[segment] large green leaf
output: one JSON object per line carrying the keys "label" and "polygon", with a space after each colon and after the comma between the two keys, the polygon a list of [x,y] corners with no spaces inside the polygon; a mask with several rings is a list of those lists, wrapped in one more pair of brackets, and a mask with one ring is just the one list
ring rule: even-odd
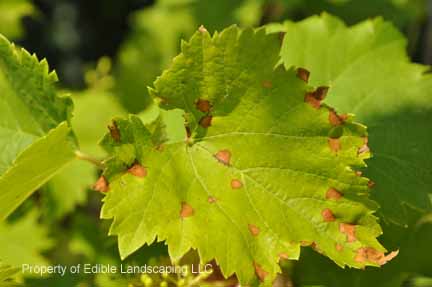
{"label": "large green leaf", "polygon": [[245,26],[258,25],[261,9],[257,0],[243,0],[239,1],[225,0],[214,1],[210,0],[171,0],[169,1],[158,1],[154,6],[144,9],[133,15],[132,22],[133,31],[119,52],[117,70],[116,68],[117,93],[121,102],[128,111],[135,113],[139,112],[151,104],[151,100],[146,89],[164,69],[168,67],[173,57],[178,54],[180,39],[191,36],[199,25],[203,25],[211,31],[223,28],[231,24],[237,23]]}
{"label": "large green leaf", "polygon": [[377,183],[371,194],[381,206],[381,211],[386,219],[399,223],[406,223],[407,215],[407,206],[424,211],[431,210],[432,206],[430,198],[432,182],[432,135],[429,124],[432,120],[432,76],[427,73],[428,67],[410,63],[405,51],[406,41],[392,25],[379,19],[365,21],[350,28],[336,18],[325,14],[319,17],[313,17],[297,23],[287,22],[282,25],[271,26],[270,31],[286,31],[281,52],[282,60],[286,67],[296,66],[305,68],[311,71],[310,84],[315,85],[326,85],[331,87],[326,102],[337,108],[340,112],[354,112],[358,120],[367,125],[370,138],[369,145],[373,152],[373,158],[368,161],[368,168],[365,174]]}
{"label": "large green leaf", "polygon": [[2,152],[0,156],[0,219],[4,218],[9,214],[35,190],[47,181],[61,168],[74,158],[74,144],[70,137],[70,129],[68,125],[72,104],[70,98],[61,98],[56,95],[54,84],[57,78],[55,73],[48,73],[48,66],[46,61],[39,62],[37,58],[23,49],[16,48],[0,35],[0,148]]}
{"label": "large green leaf", "polygon": [[[267,35],[263,29],[241,31],[234,26],[212,36],[202,28],[188,42],[182,44],[182,52],[156,82],[152,93],[159,99],[164,109],[181,109],[185,111],[184,118],[177,114],[177,122],[186,124],[187,134],[181,124],[182,135],[167,132],[165,127],[172,127],[173,118],[164,113],[150,132],[136,116],[125,120],[117,119],[103,145],[112,155],[105,172],[109,185],[101,216],[107,219],[114,218],[110,233],[118,236],[120,253],[123,259],[146,243],[166,240],[171,258],[176,262],[191,248],[198,249],[202,263],[215,258],[226,276],[235,272],[243,284],[255,285],[260,277],[268,286],[279,270],[279,257],[295,259],[299,257],[300,244],[310,244],[340,265],[361,268],[367,265],[379,266],[389,258],[384,256],[384,249],[375,238],[382,233],[373,213],[374,203],[368,200],[368,179],[357,175],[354,170],[364,166],[368,153],[359,153],[359,148],[364,145],[365,128],[348,117],[335,123],[336,116],[328,106],[319,106],[319,98],[326,89],[313,90],[297,77],[293,70],[273,69],[279,59],[280,42],[277,36]],[[380,257],[366,259],[361,256],[365,250]],[[169,118],[170,124],[164,124],[164,118]]]}
{"label": "large green leaf", "polygon": [[51,247],[52,247],[52,242],[48,236],[48,230],[45,226],[38,224],[38,214],[35,212],[30,212],[29,214],[15,222],[9,223],[4,222],[0,223],[0,261],[13,266],[21,266],[22,264],[41,265],[48,264],[47,260],[40,254]]}

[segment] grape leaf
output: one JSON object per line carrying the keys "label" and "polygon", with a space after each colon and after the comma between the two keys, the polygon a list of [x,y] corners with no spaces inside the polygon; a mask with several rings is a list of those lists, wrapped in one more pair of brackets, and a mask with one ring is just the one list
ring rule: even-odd
{"label": "grape leaf", "polygon": [[367,125],[370,138],[369,144],[375,156],[367,161],[368,165],[365,175],[377,182],[371,196],[382,206],[380,210],[385,218],[397,223],[406,224],[407,206],[424,211],[432,210],[432,204],[430,198],[432,182],[432,135],[429,124],[432,119],[432,76],[426,73],[429,67],[410,63],[405,51],[406,42],[402,35],[389,23],[379,19],[365,21],[352,27],[348,27],[336,18],[324,13],[321,17],[313,17],[297,23],[287,22],[281,26],[273,25],[270,31],[282,31],[286,32],[281,51],[282,60],[286,67],[294,66],[307,68],[311,73],[310,81],[311,85],[327,85],[331,87],[326,102],[342,112],[354,112],[358,120]]}
{"label": "grape leaf", "polygon": [[34,15],[37,11],[30,1],[26,0],[2,0],[0,3],[0,9],[2,16],[0,19],[0,33],[8,37],[12,38],[16,38],[20,37],[23,33],[23,29],[21,21],[24,16]]}
{"label": "grape leaf", "polygon": [[238,23],[246,26],[258,24],[259,18],[260,5],[255,5],[256,0],[239,1],[223,0],[216,1],[208,0],[192,1],[175,0],[171,1],[159,1],[153,6],[136,13],[131,17],[133,30],[131,35],[120,49],[116,71],[117,87],[117,92],[120,101],[127,110],[134,113],[138,113],[152,103],[147,91],[147,86],[151,85],[154,80],[170,63],[172,59],[179,51],[179,39],[186,37],[190,37],[199,25],[205,25],[211,32],[215,29],[221,29],[231,24]]}
{"label": "grape leaf", "polygon": [[38,213],[33,211],[13,223],[4,222],[0,223],[0,260],[5,263],[14,266],[20,266],[25,263],[26,264],[41,265],[48,264],[47,260],[41,255],[41,252],[51,248],[53,244],[52,240],[48,236],[48,230],[45,226],[38,224]]}
{"label": "grape leaf", "polygon": [[320,105],[319,100],[326,93],[324,88],[313,89],[300,80],[293,70],[273,69],[279,59],[280,42],[277,35],[267,35],[263,29],[242,31],[234,26],[212,36],[202,28],[186,43],[182,43],[182,52],[155,83],[151,93],[159,99],[164,110],[183,109],[186,129],[181,140],[167,140],[163,119],[151,133],[136,116],[115,120],[113,131],[104,138],[103,145],[111,155],[105,175],[109,183],[109,190],[104,200],[101,218],[114,219],[109,234],[118,236],[120,254],[123,259],[146,243],[150,244],[156,239],[168,243],[170,257],[176,262],[191,248],[197,249],[203,263],[215,258],[226,276],[235,272],[242,284],[256,285],[259,279],[269,285],[279,270],[279,257],[298,259],[301,244],[309,244],[342,266],[346,265],[361,268],[367,265],[380,266],[385,260],[366,259],[361,255],[368,250],[385,259],[385,250],[376,239],[381,230],[373,213],[374,203],[367,199],[369,179],[357,175],[354,170],[364,166],[364,160],[370,154],[359,152],[366,137],[365,127],[352,122],[352,116],[339,117],[329,107]]}
{"label": "grape leaf", "polygon": [[9,214],[33,192],[52,177],[57,171],[74,158],[74,143],[71,138],[68,124],[72,107],[72,101],[68,98],[61,98],[56,95],[54,84],[57,78],[55,73],[48,73],[48,66],[46,61],[39,62],[36,57],[31,55],[23,49],[16,49],[7,39],[0,35],[0,87],[2,92],[0,100],[0,147],[2,151],[0,158],[0,219],[4,219]]}

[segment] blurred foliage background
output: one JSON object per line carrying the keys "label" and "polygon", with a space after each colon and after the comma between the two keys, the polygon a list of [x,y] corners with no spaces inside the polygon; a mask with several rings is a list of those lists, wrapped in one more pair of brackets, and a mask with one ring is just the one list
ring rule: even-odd
{"label": "blurred foliage background", "polygon": [[[75,103],[73,126],[83,151],[101,159],[105,153],[96,146],[112,116],[144,112],[150,103],[146,90],[179,51],[181,40],[189,38],[201,24],[211,32],[236,24],[243,27],[256,26],[287,20],[298,20],[326,11],[339,17],[349,24],[379,16],[394,23],[408,38],[408,52],[413,62],[432,64],[432,5],[424,0],[129,0],[0,0],[0,32],[19,45],[47,60],[59,75],[61,91],[72,95]],[[39,264],[48,263],[70,265],[80,263],[120,263],[115,238],[108,237],[108,223],[98,220],[102,196],[89,189],[99,174],[97,168],[85,162],[78,162],[69,166],[46,185],[9,218],[8,223],[0,223],[0,261],[8,265],[19,266],[20,262]],[[277,286],[386,286],[390,287],[413,286],[432,286],[430,258],[402,258],[404,264],[389,265],[369,272],[346,272],[319,255],[306,251],[299,263],[287,263],[283,265],[284,273]],[[180,285],[181,278],[113,277],[105,275],[64,277],[23,278],[16,270],[0,265],[0,286],[11,286],[8,277],[16,277],[19,284],[30,286],[165,286],[161,282]],[[430,243],[420,239],[432,238],[431,217],[425,216],[419,221],[420,215],[413,212],[410,227],[391,226],[385,240],[396,248],[402,244],[413,249],[413,254],[419,254]],[[159,264],[168,260],[166,248],[162,243],[144,247],[125,262],[140,264]],[[222,282],[216,270],[210,281],[218,283],[210,286],[233,286],[233,280]],[[185,263],[197,261],[192,253]]]}

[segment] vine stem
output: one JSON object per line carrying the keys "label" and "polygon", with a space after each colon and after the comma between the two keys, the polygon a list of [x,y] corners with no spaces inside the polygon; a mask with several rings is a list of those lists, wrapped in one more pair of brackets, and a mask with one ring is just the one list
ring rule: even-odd
{"label": "vine stem", "polygon": [[105,168],[104,167],[104,164],[98,159],[92,156],[86,154],[78,150],[76,150],[75,153],[75,155],[77,159],[89,162],[101,169]]}

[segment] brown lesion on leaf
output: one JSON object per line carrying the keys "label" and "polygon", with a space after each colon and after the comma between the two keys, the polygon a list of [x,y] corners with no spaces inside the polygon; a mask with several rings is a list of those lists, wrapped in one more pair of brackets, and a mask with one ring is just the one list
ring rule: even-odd
{"label": "brown lesion on leaf", "polygon": [[323,254],[323,252],[318,246],[316,242],[312,242],[312,244],[310,245],[312,249],[321,254]]}
{"label": "brown lesion on leaf", "polygon": [[301,242],[300,240],[300,244],[302,247],[306,247],[312,245],[314,242],[303,240]]}
{"label": "brown lesion on leaf", "polygon": [[136,162],[133,166],[128,169],[128,172],[133,175],[137,177],[145,178],[143,177],[147,176],[147,169],[141,165],[137,163]]}
{"label": "brown lesion on leaf", "polygon": [[324,221],[326,222],[330,222],[335,221],[335,217],[332,211],[328,208],[327,208],[323,210],[322,209],[321,214],[322,216]]}
{"label": "brown lesion on leaf", "polygon": [[310,73],[307,69],[299,67],[298,69],[297,67],[296,73],[297,77],[307,83],[308,83],[310,75]]}
{"label": "brown lesion on leaf", "polygon": [[319,109],[321,106],[321,102],[323,101],[327,94],[329,88],[327,87],[321,86],[323,87],[318,87],[315,91],[306,93],[304,100],[305,102],[309,104],[313,107],[317,109]]}
{"label": "brown lesion on leaf", "polygon": [[363,171],[355,171],[355,175],[359,177],[361,177],[363,173],[361,172]]}
{"label": "brown lesion on leaf", "polygon": [[289,256],[288,253],[284,252],[282,252],[278,254],[279,259],[282,260],[289,260]]}
{"label": "brown lesion on leaf", "polygon": [[214,118],[210,115],[206,115],[202,117],[199,122],[200,126],[202,126],[204,128],[209,128],[207,127],[211,126],[212,118]]}
{"label": "brown lesion on leaf", "polygon": [[212,107],[211,103],[207,100],[202,99],[198,99],[196,103],[195,104],[197,109],[202,112],[204,113],[208,113]]}
{"label": "brown lesion on leaf", "polygon": [[182,202],[181,205],[180,216],[181,218],[185,218],[190,217],[194,215],[194,208],[193,210],[192,206],[185,202]]}
{"label": "brown lesion on leaf", "polygon": [[384,252],[379,251],[371,247],[363,247],[358,249],[355,257],[355,261],[359,263],[364,263],[369,262],[377,264],[382,266],[397,256],[399,251],[395,251],[391,252],[387,255],[384,254]]}
{"label": "brown lesion on leaf", "polygon": [[121,138],[120,131],[118,128],[117,124],[114,120],[111,125],[108,125],[108,129],[112,138],[117,142],[120,142]]}
{"label": "brown lesion on leaf", "polygon": [[360,155],[364,153],[370,152],[370,149],[368,145],[368,137],[366,137],[364,138],[364,142],[363,146],[361,146],[358,150],[358,155]]}
{"label": "brown lesion on leaf", "polygon": [[230,151],[225,149],[226,150],[221,150],[219,151],[214,155],[217,160],[221,163],[228,166],[229,165],[230,165],[231,156],[231,152]]}
{"label": "brown lesion on leaf", "polygon": [[348,118],[348,115],[344,114],[340,115],[338,115],[334,109],[329,109],[329,118],[328,116],[329,121],[332,126],[339,126],[345,123],[345,122]]}
{"label": "brown lesion on leaf", "polygon": [[265,271],[262,267],[262,266],[255,262],[253,262],[254,270],[255,268],[255,273],[261,282],[264,282],[266,277],[270,274],[269,273]]}
{"label": "brown lesion on leaf", "polygon": [[207,200],[209,204],[210,203],[214,203],[218,201],[217,200],[215,197],[211,196],[209,196]]}
{"label": "brown lesion on leaf", "polygon": [[231,182],[231,188],[234,189],[238,189],[242,188],[243,184],[240,180],[236,179],[232,179]]}
{"label": "brown lesion on leaf", "polygon": [[337,190],[334,188],[332,187],[328,189],[326,193],[326,199],[333,200],[337,200],[341,199],[343,195]]}
{"label": "brown lesion on leaf", "polygon": [[339,227],[339,231],[344,234],[345,234],[349,243],[356,241],[357,239],[355,234],[356,226],[352,224],[344,223],[340,223]]}
{"label": "brown lesion on leaf", "polygon": [[342,244],[338,243],[336,243],[335,248],[338,252],[339,252],[343,251],[344,248]]}
{"label": "brown lesion on leaf", "polygon": [[336,153],[340,151],[341,149],[341,144],[339,139],[337,138],[328,138],[328,143],[329,147],[331,150],[332,151]]}
{"label": "brown lesion on leaf", "polygon": [[256,225],[252,224],[248,224],[248,228],[251,234],[251,235],[255,237],[259,235],[260,231],[260,230]]}
{"label": "brown lesion on leaf", "polygon": [[105,177],[103,175],[99,177],[99,178],[93,186],[93,190],[104,193],[108,192],[109,188],[109,186],[108,182]]}
{"label": "brown lesion on leaf", "polygon": [[368,188],[371,189],[375,186],[376,183],[374,181],[370,180],[368,182]]}
{"label": "brown lesion on leaf", "polygon": [[264,88],[269,89],[273,87],[273,85],[271,81],[269,80],[264,80],[263,82],[262,80],[262,85]]}
{"label": "brown lesion on leaf", "polygon": [[208,32],[206,28],[202,25],[201,25],[198,30],[199,30],[199,32],[203,33],[207,33]]}

